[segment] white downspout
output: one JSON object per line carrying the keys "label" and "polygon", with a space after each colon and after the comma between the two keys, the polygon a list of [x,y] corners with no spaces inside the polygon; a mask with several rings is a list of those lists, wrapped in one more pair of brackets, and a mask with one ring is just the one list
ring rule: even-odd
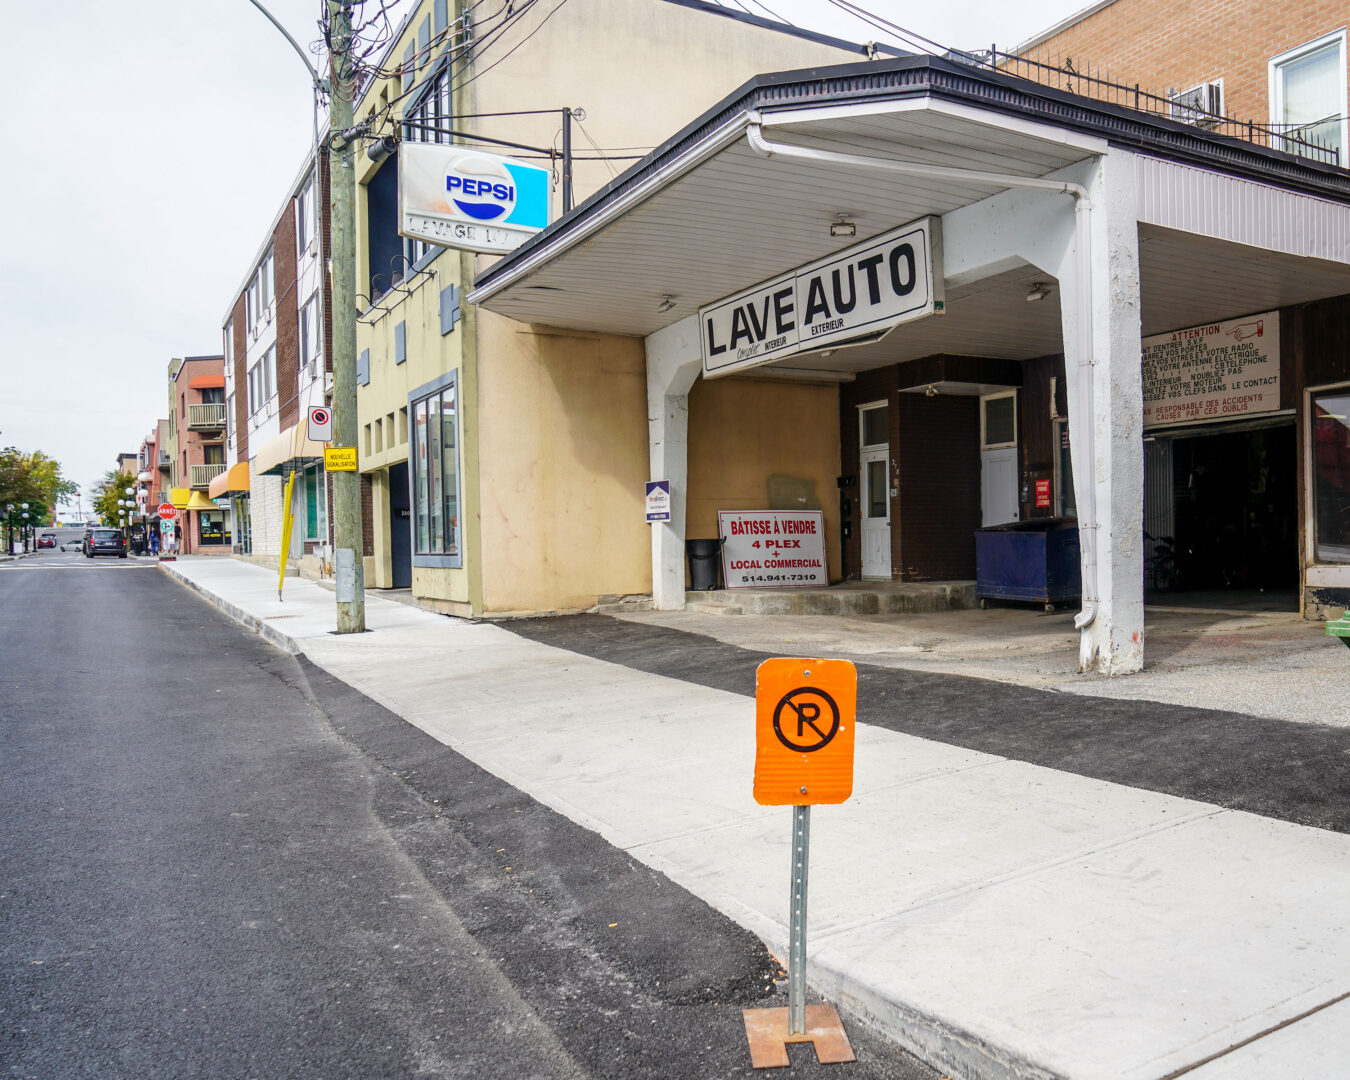
{"label": "white downspout", "polygon": [[1084,437],[1084,455],[1092,470],[1086,482],[1086,516],[1080,522],[1080,534],[1084,547],[1083,606],[1073,625],[1080,631],[1094,622],[1098,608],[1097,514],[1095,474],[1095,412],[1093,379],[1092,290],[1090,256],[1090,201],[1085,186],[1065,181],[988,172],[863,156],[768,141],[763,135],[760,116],[752,112],[747,130],[748,144],[759,156],[788,158],[999,187],[1019,188],[1071,195],[1075,201],[1075,257],[1080,313],[1078,321],[1080,374],[1086,422],[1071,427],[1071,438]]}

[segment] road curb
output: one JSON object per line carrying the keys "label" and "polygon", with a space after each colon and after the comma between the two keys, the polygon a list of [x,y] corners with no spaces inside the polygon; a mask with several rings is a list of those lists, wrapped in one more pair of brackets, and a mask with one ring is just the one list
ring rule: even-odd
{"label": "road curb", "polygon": [[302,651],[295,639],[279,630],[266,621],[249,614],[242,609],[230,603],[217,594],[208,590],[184,574],[175,566],[160,562],[158,567],[182,585],[193,591],[230,618],[256,633],[271,644],[292,655],[299,655]]}

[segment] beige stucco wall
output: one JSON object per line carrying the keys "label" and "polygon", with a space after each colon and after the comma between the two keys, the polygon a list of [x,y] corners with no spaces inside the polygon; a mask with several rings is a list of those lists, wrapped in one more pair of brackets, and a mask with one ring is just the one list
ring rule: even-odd
{"label": "beige stucco wall", "polygon": [[479,310],[479,412],[483,602],[484,614],[585,610],[604,595],[650,592],[650,541],[644,508],[647,455],[645,356],[641,339],[557,331],[525,325]]}
{"label": "beige stucco wall", "polygon": [[[390,295],[358,325],[358,351],[370,351],[370,383],[358,389],[359,469],[373,479],[373,555],[365,560],[367,586],[392,585],[387,468],[408,458],[407,393],[455,369],[459,372],[463,568],[413,568],[413,593],[443,610],[465,614],[502,614],[585,609],[603,595],[649,592],[651,554],[642,498],[648,467],[644,355],[641,340],[569,334],[528,327],[465,307],[461,324],[449,335],[440,335],[437,296],[449,284],[463,285],[493,258],[449,251],[432,260],[425,275],[404,283],[413,295]],[[655,0],[586,0],[582,3],[521,8],[457,80],[455,128],[536,146],[560,146],[560,114],[478,117],[473,115],[569,106],[586,110],[572,138],[578,158],[598,157],[597,146],[615,159],[576,161],[575,192],[578,203],[652,148],[756,73],[860,60],[860,55]],[[359,120],[401,97],[401,80],[396,77],[373,82],[355,109]],[[358,187],[356,225],[358,290],[369,280],[367,201]],[[432,3],[421,0],[388,55],[387,68],[395,69]],[[394,326],[407,322],[407,362],[394,364]],[[356,184],[369,182],[377,165],[358,152]],[[553,216],[561,214],[561,191],[554,183]]]}
{"label": "beige stucco wall", "polygon": [[687,537],[715,539],[718,535],[717,511],[771,509],[767,485],[770,475],[810,481],[819,507],[825,516],[827,570],[832,581],[841,580],[841,545],[839,503],[836,481],[841,464],[838,387],[748,378],[723,378],[696,382],[689,395]]}

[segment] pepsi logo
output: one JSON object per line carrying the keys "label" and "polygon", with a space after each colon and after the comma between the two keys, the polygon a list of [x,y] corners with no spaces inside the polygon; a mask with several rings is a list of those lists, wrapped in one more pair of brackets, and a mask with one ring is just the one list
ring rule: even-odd
{"label": "pepsi logo", "polygon": [[492,221],[509,216],[516,203],[516,189],[513,176],[503,164],[490,158],[479,156],[466,156],[458,160],[446,175],[446,192],[454,206],[463,214],[477,221]]}

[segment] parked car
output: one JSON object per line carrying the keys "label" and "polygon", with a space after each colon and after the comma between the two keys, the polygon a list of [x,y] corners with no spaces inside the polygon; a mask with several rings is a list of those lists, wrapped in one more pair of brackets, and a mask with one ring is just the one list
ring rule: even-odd
{"label": "parked car", "polygon": [[121,558],[127,558],[127,547],[125,538],[119,529],[99,527],[92,530],[87,542],[85,553],[87,557],[92,558],[98,555],[115,555]]}
{"label": "parked car", "polygon": [[55,533],[46,532],[39,535],[37,542],[37,548],[57,548],[57,541]]}
{"label": "parked car", "polygon": [[61,544],[61,550],[66,552],[73,551],[80,551],[82,554],[84,550],[85,538],[83,537],[77,539],[70,539]]}

